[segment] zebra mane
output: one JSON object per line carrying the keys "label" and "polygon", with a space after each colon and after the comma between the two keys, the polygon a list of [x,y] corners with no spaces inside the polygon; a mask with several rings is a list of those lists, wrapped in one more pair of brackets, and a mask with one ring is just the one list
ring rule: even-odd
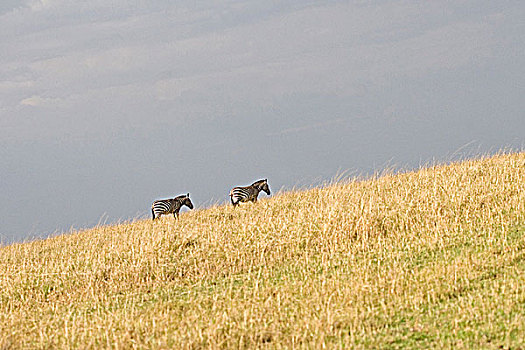
{"label": "zebra mane", "polygon": [[259,180],[255,182],[250,186],[253,186],[259,188],[261,185],[267,181],[267,179],[261,179],[263,180]]}
{"label": "zebra mane", "polygon": [[189,193],[186,195],[180,195],[174,198],[176,200],[180,202],[186,198],[188,197],[189,199]]}

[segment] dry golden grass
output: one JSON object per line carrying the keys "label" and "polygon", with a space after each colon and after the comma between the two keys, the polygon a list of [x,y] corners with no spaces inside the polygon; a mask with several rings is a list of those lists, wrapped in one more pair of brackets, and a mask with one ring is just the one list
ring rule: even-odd
{"label": "dry golden grass", "polygon": [[146,220],[113,226],[105,226],[34,242],[7,246],[0,249],[0,348],[340,348],[494,348],[522,346],[525,336],[525,152],[432,167],[399,175],[385,175],[372,180],[347,182],[310,190],[285,193],[234,209],[226,205],[185,213],[177,222],[169,215],[154,223]]}

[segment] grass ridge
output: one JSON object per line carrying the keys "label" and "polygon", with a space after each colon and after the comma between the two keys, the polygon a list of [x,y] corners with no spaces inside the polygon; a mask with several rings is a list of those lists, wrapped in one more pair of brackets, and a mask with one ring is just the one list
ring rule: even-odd
{"label": "grass ridge", "polygon": [[177,222],[170,217],[99,227],[43,240],[0,247],[0,348],[323,348],[518,348],[525,340],[525,254],[525,153],[509,153],[398,174],[385,174],[375,179],[340,182],[325,187],[285,193],[237,208],[222,206],[186,213]]}

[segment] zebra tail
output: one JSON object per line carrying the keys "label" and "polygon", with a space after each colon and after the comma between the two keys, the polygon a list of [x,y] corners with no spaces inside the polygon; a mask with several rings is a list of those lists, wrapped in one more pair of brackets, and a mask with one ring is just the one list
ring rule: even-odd
{"label": "zebra tail", "polygon": [[233,188],[230,192],[230,198],[231,202],[234,207],[237,206],[235,205],[239,203],[235,202],[234,201],[234,197]]}

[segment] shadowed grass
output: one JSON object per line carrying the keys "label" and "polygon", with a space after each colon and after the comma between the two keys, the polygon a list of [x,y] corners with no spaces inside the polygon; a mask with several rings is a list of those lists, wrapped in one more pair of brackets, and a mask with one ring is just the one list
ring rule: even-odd
{"label": "shadowed grass", "polygon": [[270,199],[238,207],[220,206],[184,214],[178,222],[167,216],[154,223],[148,220],[113,226],[105,226],[35,242],[7,246],[0,249],[0,347],[31,348],[254,348],[258,347],[287,348],[353,347],[362,348],[492,348],[520,346],[525,340],[525,219],[525,154],[520,153],[427,168],[398,175],[387,174],[373,180],[338,183],[328,187],[280,194]]}

